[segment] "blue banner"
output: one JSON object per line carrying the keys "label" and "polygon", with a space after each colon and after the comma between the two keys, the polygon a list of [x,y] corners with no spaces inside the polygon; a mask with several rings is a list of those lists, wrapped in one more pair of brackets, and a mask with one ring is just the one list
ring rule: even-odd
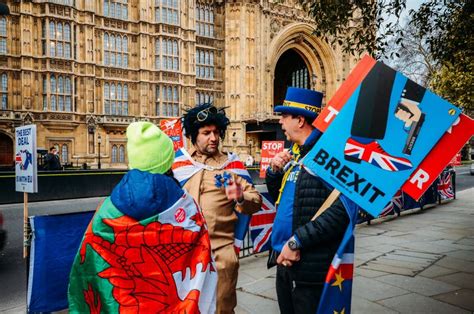
{"label": "blue banner", "polygon": [[30,254],[30,259],[28,283],[28,312],[49,312],[62,310],[68,308],[68,300],[67,295],[69,279],[72,264],[86,229],[93,216],[94,211],[88,211],[79,213],[56,215],[30,217],[30,222],[32,230],[32,240]]}

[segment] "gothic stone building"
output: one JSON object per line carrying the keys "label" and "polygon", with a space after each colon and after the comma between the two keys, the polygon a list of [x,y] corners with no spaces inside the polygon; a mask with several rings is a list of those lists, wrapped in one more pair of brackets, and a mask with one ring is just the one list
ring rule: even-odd
{"label": "gothic stone building", "polygon": [[21,1],[6,1],[12,14],[0,18],[0,166],[11,167],[14,153],[14,128],[25,124],[36,123],[38,132],[38,148],[58,147],[63,164],[81,165],[85,162],[92,167],[97,167],[99,150],[102,168],[127,168],[125,129],[130,122],[141,120],[148,120],[158,124],[161,119],[180,116],[184,110],[198,103],[211,101],[219,107],[225,107],[232,121],[223,144],[225,149],[235,151],[244,156],[249,153],[259,159],[261,140],[283,139],[272,107],[282,102],[288,85],[323,91],[326,100],[330,98],[357,62],[357,58],[343,54],[339,47],[332,47],[312,35],[311,19],[294,1],[259,0],[208,1],[182,0],[41,0]]}

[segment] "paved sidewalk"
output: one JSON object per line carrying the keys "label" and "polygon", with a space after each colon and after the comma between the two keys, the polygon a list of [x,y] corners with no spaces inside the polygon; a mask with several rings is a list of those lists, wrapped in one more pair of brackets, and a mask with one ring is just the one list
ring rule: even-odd
{"label": "paved sidewalk", "polygon": [[[457,193],[457,199],[453,201],[432,208],[410,213],[404,212],[401,217],[375,221],[369,226],[365,224],[356,227],[355,274],[353,288],[352,313],[474,313],[474,188]],[[238,314],[249,313],[279,313],[275,289],[275,268],[266,270],[266,254],[260,254],[241,259],[238,287]]]}

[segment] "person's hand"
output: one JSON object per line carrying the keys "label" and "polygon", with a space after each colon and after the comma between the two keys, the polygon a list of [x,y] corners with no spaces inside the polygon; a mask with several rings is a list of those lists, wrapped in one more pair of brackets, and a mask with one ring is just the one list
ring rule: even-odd
{"label": "person's hand", "polygon": [[242,185],[239,178],[233,179],[235,178],[233,178],[229,180],[229,182],[225,188],[226,195],[229,200],[233,200],[237,202],[242,202],[243,200],[243,192]]}
{"label": "person's hand", "polygon": [[300,250],[291,250],[285,242],[285,244],[281,252],[277,259],[277,264],[282,266],[289,267],[293,265],[293,263],[294,263],[300,260]]}
{"label": "person's hand", "polygon": [[[395,114],[396,117],[404,122],[405,122],[405,127],[408,128],[413,124],[411,123],[415,123],[419,121],[421,115],[421,111],[418,106],[418,103],[407,99],[402,98],[400,101],[400,104]],[[401,105],[405,106],[408,111],[399,107]]]}
{"label": "person's hand", "polygon": [[281,152],[277,153],[271,160],[270,162],[270,166],[273,172],[277,172],[282,170],[287,163],[293,158],[287,149],[286,149]]}

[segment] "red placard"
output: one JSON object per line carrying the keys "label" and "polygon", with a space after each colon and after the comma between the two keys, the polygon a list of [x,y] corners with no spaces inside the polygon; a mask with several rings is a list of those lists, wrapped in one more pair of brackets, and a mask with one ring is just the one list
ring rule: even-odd
{"label": "red placard", "polygon": [[284,150],[284,141],[262,141],[261,159],[260,166],[260,178],[265,178],[266,169],[267,169],[270,163],[270,160],[278,153]]}
{"label": "red placard", "polygon": [[443,136],[436,145],[426,157],[412,175],[409,180],[404,183],[402,190],[416,200],[420,198],[442,171],[450,162],[455,154],[460,151],[463,145],[467,142],[474,132],[474,120],[463,114],[460,114],[459,118],[447,132]]}
{"label": "red placard", "polygon": [[173,119],[165,119],[160,121],[160,129],[172,139],[174,146],[174,151],[176,151],[181,148],[184,147],[182,129],[182,125],[181,120],[180,118],[177,118]]}

